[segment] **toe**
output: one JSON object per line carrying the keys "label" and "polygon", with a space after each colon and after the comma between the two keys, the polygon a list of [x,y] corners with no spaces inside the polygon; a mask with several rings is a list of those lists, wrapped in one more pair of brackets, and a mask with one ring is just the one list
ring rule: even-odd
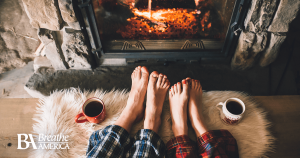
{"label": "toe", "polygon": [[200,82],[197,80],[195,80],[195,89],[198,90],[199,90],[200,86]]}
{"label": "toe", "polygon": [[139,80],[141,77],[141,67],[139,65],[137,68],[136,66],[135,72],[136,70],[135,74],[136,72],[136,76]]}
{"label": "toe", "polygon": [[165,86],[167,86],[164,88],[169,88],[171,84],[170,84],[169,80]]}
{"label": "toe", "polygon": [[195,80],[195,84],[196,82],[195,86],[197,90],[200,88],[200,82],[197,80]]}
{"label": "toe", "polygon": [[170,92],[171,96],[170,94],[171,98],[174,94],[174,89],[173,85],[170,89]]}
{"label": "toe", "polygon": [[170,83],[168,79],[166,79],[164,85],[161,87],[165,88],[169,88]]}
{"label": "toe", "polygon": [[188,92],[188,88],[189,86],[188,81],[186,81],[185,79],[183,80],[182,81],[183,92],[186,93]]}
{"label": "toe", "polygon": [[165,84],[167,80],[167,76],[165,74],[162,79],[161,85],[159,86],[164,87]]}
{"label": "toe", "polygon": [[142,67],[141,68],[141,73],[142,71],[141,78],[144,80],[148,80],[149,76],[149,72],[147,68],[144,66]]}
{"label": "toe", "polygon": [[153,71],[150,76],[149,80],[149,84],[155,85],[156,82],[158,78],[158,72],[157,71]]}
{"label": "toe", "polygon": [[191,81],[191,79],[192,78],[188,77],[187,76],[186,81]]}
{"label": "toe", "polygon": [[160,87],[162,83],[162,81],[164,77],[165,76],[161,73],[160,72],[157,82],[157,86]]}
{"label": "toe", "polygon": [[193,79],[191,79],[191,88],[194,89],[195,89],[196,85],[195,80]]}
{"label": "toe", "polygon": [[189,87],[193,86],[192,85],[192,81],[190,77],[187,77],[186,80],[189,84]]}
{"label": "toe", "polygon": [[174,86],[172,86],[172,91],[173,97],[176,93],[176,89],[175,91],[176,87]]}
{"label": "toe", "polygon": [[179,82],[178,81],[177,86],[178,93],[181,93],[182,92],[181,83]]}
{"label": "toe", "polygon": [[198,81],[198,90],[200,91],[202,88],[200,81]]}
{"label": "toe", "polygon": [[131,78],[135,78],[137,74],[137,66],[133,72],[132,71]]}
{"label": "toe", "polygon": [[174,84],[174,88],[173,86],[174,90],[174,94],[177,93],[178,93],[177,84]]}
{"label": "toe", "polygon": [[169,99],[171,99],[172,95],[172,90],[170,88],[169,93]]}

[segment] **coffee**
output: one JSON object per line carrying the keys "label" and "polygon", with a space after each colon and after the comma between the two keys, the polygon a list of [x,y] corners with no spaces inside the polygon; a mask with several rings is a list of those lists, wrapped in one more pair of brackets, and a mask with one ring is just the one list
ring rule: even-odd
{"label": "coffee", "polygon": [[238,115],[242,113],[243,112],[243,108],[240,104],[240,103],[233,101],[231,101],[227,103],[226,106],[227,110],[231,113],[235,115]]}
{"label": "coffee", "polygon": [[92,117],[99,115],[102,111],[103,110],[103,106],[100,102],[94,101],[91,102],[86,105],[86,106],[84,111],[87,116]]}

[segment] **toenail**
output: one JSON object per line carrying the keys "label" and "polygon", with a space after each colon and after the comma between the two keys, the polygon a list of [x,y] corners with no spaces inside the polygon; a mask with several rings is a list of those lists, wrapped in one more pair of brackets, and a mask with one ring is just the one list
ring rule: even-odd
{"label": "toenail", "polygon": [[183,84],[186,84],[186,80],[183,80]]}
{"label": "toenail", "polygon": [[158,76],[155,74],[151,74],[153,75],[151,76],[156,78]]}

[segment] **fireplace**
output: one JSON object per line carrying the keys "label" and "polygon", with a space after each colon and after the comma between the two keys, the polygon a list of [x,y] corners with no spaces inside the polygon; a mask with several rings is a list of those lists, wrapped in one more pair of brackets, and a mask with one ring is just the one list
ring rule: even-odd
{"label": "fireplace", "polygon": [[248,2],[247,0],[229,0],[225,1],[211,0],[141,0],[137,1],[133,0],[78,0],[74,6],[75,11],[81,26],[81,29],[89,41],[92,52],[99,58],[124,58],[130,61],[135,61],[153,59],[160,61],[180,61],[193,62],[201,60],[201,58],[226,59],[234,50],[236,46],[237,38],[246,14]]}

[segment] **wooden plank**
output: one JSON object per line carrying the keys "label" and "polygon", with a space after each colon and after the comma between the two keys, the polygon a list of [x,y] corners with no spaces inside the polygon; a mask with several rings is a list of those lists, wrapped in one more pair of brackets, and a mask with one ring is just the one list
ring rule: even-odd
{"label": "wooden plank", "polygon": [[[18,145],[17,134],[31,134],[33,130],[32,125],[34,121],[32,120],[38,100],[39,99],[33,98],[25,98],[27,99],[19,98],[1,98],[0,101],[0,138],[0,157],[13,158],[28,157],[29,149],[21,150],[17,149]],[[22,142],[22,147],[26,147],[25,146]],[[7,145],[11,142],[11,146]]]}
{"label": "wooden plank", "polygon": [[277,140],[275,144],[276,146],[275,153],[270,153],[270,157],[275,158],[280,158],[285,157],[292,158],[296,158],[300,157],[300,145],[299,147],[300,137],[299,133],[300,131],[300,98],[299,94],[294,96],[258,96],[254,97],[257,101],[259,103],[263,106],[268,113],[268,118],[273,124],[271,128],[272,133],[276,138]]}
{"label": "wooden plank", "polygon": [[[291,158],[300,156],[300,148],[297,142],[300,142],[300,138],[299,134],[300,128],[299,124],[300,116],[300,98],[299,94],[294,96],[255,96],[254,99],[263,106],[267,112],[268,110],[268,118],[273,124],[271,130],[274,135],[277,139],[276,144],[277,148],[275,153],[270,153],[269,156],[273,158],[278,158],[287,157]],[[17,157],[15,158],[24,157],[28,157],[29,150],[18,150],[17,147],[18,143],[17,138],[17,134],[25,133],[28,134],[32,133],[32,125],[34,122],[32,119],[38,99],[34,98],[21,99],[19,98],[9,98],[5,99],[1,98],[0,101],[0,144],[0,157],[10,157],[8,158]],[[7,144],[12,143],[12,146],[8,147]]]}

